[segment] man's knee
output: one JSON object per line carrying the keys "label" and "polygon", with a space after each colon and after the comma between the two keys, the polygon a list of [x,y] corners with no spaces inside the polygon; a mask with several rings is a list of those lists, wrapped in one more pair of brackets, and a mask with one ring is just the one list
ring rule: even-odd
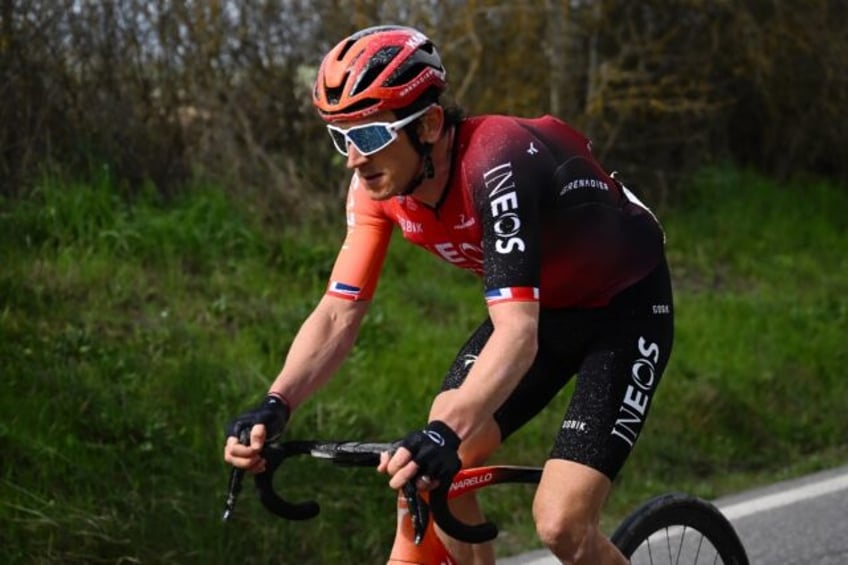
{"label": "man's knee", "polygon": [[605,542],[598,525],[601,508],[609,492],[611,485],[609,479],[599,472],[581,464],[563,460],[548,460],[533,505],[533,514],[539,539],[556,555],[566,563],[577,563],[592,562],[602,550]]}
{"label": "man's knee", "polygon": [[538,537],[552,552],[562,558],[566,558],[566,562],[581,562],[583,558],[588,552],[598,534],[597,527],[591,520],[546,506],[534,505],[534,518]]}

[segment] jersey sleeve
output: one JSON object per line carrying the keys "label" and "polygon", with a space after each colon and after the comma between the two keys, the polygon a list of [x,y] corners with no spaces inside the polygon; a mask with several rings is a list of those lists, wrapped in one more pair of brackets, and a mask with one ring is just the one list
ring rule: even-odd
{"label": "jersey sleeve", "polygon": [[371,200],[363,190],[359,189],[355,175],[348,190],[346,209],[347,234],[335,262],[325,294],[353,301],[370,300],[376,289],[381,269],[385,259],[394,223],[383,213],[380,203]]}
{"label": "jersey sleeve", "polygon": [[485,131],[487,138],[500,140],[499,144],[487,144],[490,149],[494,145],[500,149],[481,160],[474,181],[474,197],[477,213],[482,221],[482,241],[484,253],[483,278],[486,302],[491,305],[507,301],[539,301],[541,262],[541,196],[544,186],[550,182],[551,158],[544,146],[532,133],[514,122],[509,121],[497,124]]}

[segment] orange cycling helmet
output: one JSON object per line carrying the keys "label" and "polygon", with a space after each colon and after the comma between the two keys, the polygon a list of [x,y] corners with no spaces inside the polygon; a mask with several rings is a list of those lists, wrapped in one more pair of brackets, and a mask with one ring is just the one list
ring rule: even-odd
{"label": "orange cycling helmet", "polygon": [[383,110],[395,110],[408,107],[431,89],[439,93],[446,88],[446,72],[434,44],[421,32],[411,27],[385,25],[367,28],[357,32],[337,44],[325,57],[319,69],[313,91],[313,103],[324,120],[330,122],[361,119]]}

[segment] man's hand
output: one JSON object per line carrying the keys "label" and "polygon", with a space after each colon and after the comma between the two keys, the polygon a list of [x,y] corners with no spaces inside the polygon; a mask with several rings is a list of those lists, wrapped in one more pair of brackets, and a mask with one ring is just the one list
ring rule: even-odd
{"label": "man's hand", "polygon": [[461,440],[452,429],[441,421],[432,421],[422,430],[412,432],[402,440],[401,445],[394,454],[382,453],[378,471],[388,473],[391,477],[389,484],[393,489],[399,489],[406,483],[417,478],[416,482],[419,489],[428,490],[437,486],[438,482],[451,480],[462,466],[457,452]]}
{"label": "man's hand", "polygon": [[[279,436],[284,429],[290,415],[290,410],[285,401],[278,396],[269,393],[261,405],[240,415],[227,426],[227,437],[224,454],[225,461],[236,467],[245,469],[252,473],[262,473],[265,469],[265,461],[261,456],[261,451],[267,439],[272,440]],[[249,432],[249,445],[243,445],[239,440],[245,432]]]}

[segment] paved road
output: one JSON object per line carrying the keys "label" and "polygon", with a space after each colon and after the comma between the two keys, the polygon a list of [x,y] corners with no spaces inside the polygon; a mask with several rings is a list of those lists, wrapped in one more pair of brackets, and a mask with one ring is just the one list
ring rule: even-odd
{"label": "paved road", "polygon": [[[848,565],[848,466],[773,485],[713,501],[733,523],[748,552],[752,565]],[[547,551],[537,551],[497,561],[499,565],[554,565],[558,563]]]}

